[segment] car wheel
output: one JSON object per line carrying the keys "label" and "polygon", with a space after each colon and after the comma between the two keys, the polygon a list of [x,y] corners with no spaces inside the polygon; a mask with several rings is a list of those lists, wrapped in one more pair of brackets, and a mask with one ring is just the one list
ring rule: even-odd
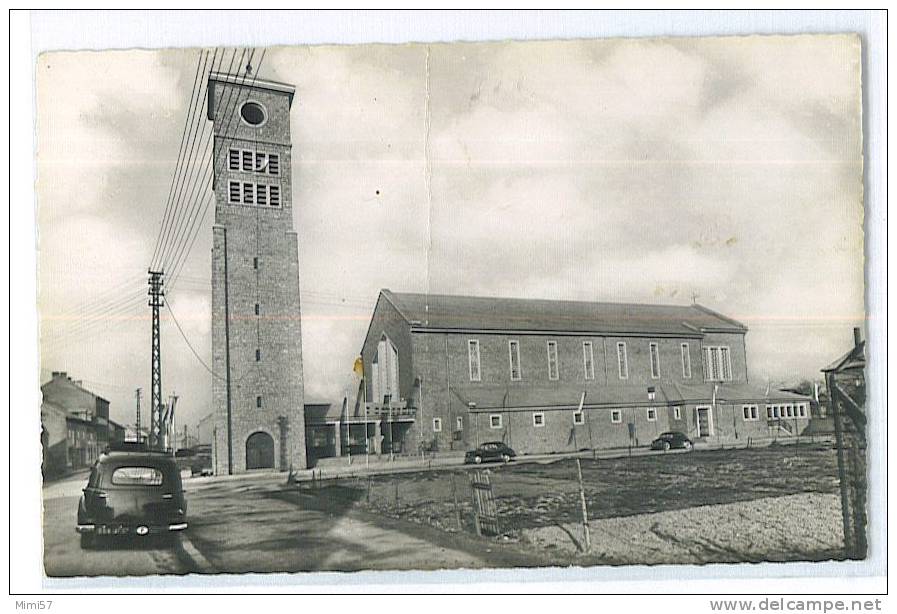
{"label": "car wheel", "polygon": [[92,550],[96,548],[96,543],[95,536],[91,533],[80,533],[80,545],[81,549],[86,550]]}
{"label": "car wheel", "polygon": [[506,454],[503,454],[502,457],[503,462],[506,463],[510,462],[511,458],[510,455]]}
{"label": "car wheel", "polygon": [[481,464],[483,459],[482,458],[481,456],[476,456],[474,459],[475,464]]}
{"label": "car wheel", "polygon": [[686,441],[685,443],[684,441],[683,447],[686,451],[690,451],[692,448],[693,447],[691,442],[690,441]]}
{"label": "car wheel", "polygon": [[671,446],[669,442],[664,442],[662,446],[663,451],[665,452],[670,450],[671,448]]}

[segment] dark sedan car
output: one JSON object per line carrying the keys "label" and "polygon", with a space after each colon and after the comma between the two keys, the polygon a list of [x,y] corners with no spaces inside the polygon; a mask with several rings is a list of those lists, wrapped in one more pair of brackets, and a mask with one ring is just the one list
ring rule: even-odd
{"label": "dark sedan car", "polygon": [[692,442],[684,433],[678,432],[664,432],[651,443],[651,450],[662,450],[666,451],[672,449],[680,449],[691,450],[693,446]]}
{"label": "dark sedan car", "polygon": [[497,461],[508,462],[515,458],[516,454],[514,450],[502,442],[488,442],[481,445],[474,450],[466,452],[464,462],[468,464],[472,463],[477,464],[490,461]]}
{"label": "dark sedan car", "polygon": [[81,536],[81,547],[87,549],[94,547],[99,539],[114,536],[132,536],[169,535],[187,528],[186,505],[179,470],[172,454],[136,449],[124,451],[112,451],[102,454],[92,469],[88,483],[79,502],[76,529]]}

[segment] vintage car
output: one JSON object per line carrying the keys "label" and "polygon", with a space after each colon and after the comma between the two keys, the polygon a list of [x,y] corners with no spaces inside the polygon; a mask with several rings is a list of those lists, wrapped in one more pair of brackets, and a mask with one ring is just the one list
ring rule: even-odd
{"label": "vintage car", "polygon": [[82,549],[94,548],[100,540],[116,536],[134,536],[141,538],[149,536],[170,535],[187,528],[186,512],[187,507],[179,471],[173,455],[167,452],[151,451],[137,445],[123,450],[110,450],[101,455],[94,465],[78,506],[76,531],[80,533]]}
{"label": "vintage car", "polygon": [[692,442],[684,433],[678,432],[664,432],[653,441],[651,442],[651,450],[661,450],[666,451],[672,449],[680,449],[691,450],[693,446]]}
{"label": "vintage car", "polygon": [[467,464],[478,464],[489,461],[499,461],[508,462],[512,460],[516,457],[515,451],[504,443],[496,441],[497,442],[486,442],[474,449],[466,452],[464,462]]}

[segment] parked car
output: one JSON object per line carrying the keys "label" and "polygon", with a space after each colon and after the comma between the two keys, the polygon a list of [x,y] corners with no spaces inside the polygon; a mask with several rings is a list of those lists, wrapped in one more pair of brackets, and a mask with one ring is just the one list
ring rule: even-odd
{"label": "parked car", "polygon": [[684,433],[678,432],[664,432],[651,443],[651,450],[662,450],[666,451],[672,449],[680,449],[691,450],[693,446],[692,442]]}
{"label": "parked car", "polygon": [[187,508],[180,475],[175,459],[171,453],[150,451],[138,446],[130,446],[123,450],[111,450],[101,455],[94,465],[78,506],[76,531],[80,533],[82,549],[94,548],[100,539],[116,536],[135,536],[139,537],[172,535],[187,528],[186,512]]}
{"label": "parked car", "polygon": [[511,448],[502,442],[488,442],[482,444],[474,450],[466,451],[464,464],[478,464],[489,461],[499,461],[508,462],[512,460],[516,457],[516,452]]}

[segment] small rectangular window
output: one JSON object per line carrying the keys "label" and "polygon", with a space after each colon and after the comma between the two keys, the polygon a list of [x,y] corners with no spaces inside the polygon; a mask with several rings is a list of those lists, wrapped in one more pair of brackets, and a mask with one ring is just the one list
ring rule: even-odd
{"label": "small rectangular window", "polygon": [[573,425],[584,425],[584,412],[580,411],[573,412]]}
{"label": "small rectangular window", "polygon": [[804,418],[806,417],[806,404],[799,404],[798,409],[799,417]]}
{"label": "small rectangular window", "polygon": [[158,486],[162,485],[163,479],[162,471],[156,468],[141,466],[125,466],[116,468],[112,473],[111,482],[114,485],[129,486]]}
{"label": "small rectangular window", "polygon": [[470,381],[481,381],[480,363],[479,340],[468,340],[469,377]]}
{"label": "small rectangular window", "polygon": [[255,157],[254,170],[257,172],[265,172],[267,167],[267,158],[264,152],[255,152]]}
{"label": "small rectangular window", "polygon": [[510,375],[510,379],[513,381],[518,381],[522,379],[520,364],[519,342],[515,340],[511,340],[509,343],[509,353]]}
{"label": "small rectangular window", "polygon": [[612,410],[611,413],[611,422],[614,423],[621,423],[622,421],[622,414],[621,410]]}
{"label": "small rectangular window", "polygon": [[750,410],[749,406],[744,405],[742,409],[743,409],[743,420],[750,420]]}
{"label": "small rectangular window", "polygon": [[270,206],[274,207],[278,207],[281,203],[280,198],[280,188],[277,186],[271,185],[273,186],[269,186],[269,202]]}
{"label": "small rectangular window", "polygon": [[258,205],[267,205],[267,186],[260,184],[256,186],[256,201]]}
{"label": "small rectangular window", "polygon": [[462,416],[457,416],[456,419],[456,431],[463,431],[464,424],[464,420]]}
{"label": "small rectangular window", "polygon": [[254,184],[250,183],[243,183],[243,204],[253,204],[254,200]]}
{"label": "small rectangular window", "polygon": [[583,355],[584,379],[589,380],[594,379],[594,364],[593,347],[591,342],[585,341],[587,342],[583,342]]}
{"label": "small rectangular window", "polygon": [[249,150],[242,150],[242,170],[246,172],[251,172],[253,169],[253,152]]}
{"label": "small rectangular window", "polygon": [[773,407],[768,405],[767,404],[766,409],[767,419],[771,419],[774,417],[773,414]]}
{"label": "small rectangular window", "polygon": [[676,420],[680,420],[681,418],[681,407],[677,406],[674,406],[673,409],[674,419]]}
{"label": "small rectangular window", "polygon": [[558,364],[557,345],[557,341],[547,341],[548,368],[549,380],[555,380],[559,379]]}
{"label": "small rectangular window", "polygon": [[229,170],[240,170],[240,154],[239,150],[235,149],[229,149]]}
{"label": "small rectangular window", "polygon": [[651,342],[653,343],[649,343],[649,353],[651,373],[651,377],[654,379],[660,378],[660,370],[659,347],[657,343]]}
{"label": "small rectangular window", "polygon": [[442,422],[441,418],[434,418],[433,421],[433,431],[436,432],[441,432],[442,430]]}
{"label": "small rectangular window", "polygon": [[490,428],[497,429],[502,428],[502,416],[499,414],[490,414]]}
{"label": "small rectangular window", "polygon": [[620,379],[628,379],[628,363],[626,345],[624,342],[617,342],[618,366],[618,374]]}
{"label": "small rectangular window", "polygon": [[256,406],[257,408],[261,408],[262,406],[262,398],[261,396],[257,396],[256,399]]}
{"label": "small rectangular window", "polygon": [[754,420],[758,420],[759,418],[759,409],[756,405],[752,405],[754,406],[751,406],[751,419]]}
{"label": "small rectangular window", "polygon": [[721,359],[721,366],[722,378],[724,381],[728,381],[732,380],[730,352],[728,347],[720,347]]}
{"label": "small rectangular window", "polygon": [[657,417],[656,409],[654,408],[647,408],[647,413],[646,411],[647,419],[647,420],[652,422],[656,421]]}
{"label": "small rectangular window", "polygon": [[254,257],[253,260],[253,267],[254,269],[258,269],[259,267],[259,261],[258,257]]}
{"label": "small rectangular window", "polygon": [[279,175],[279,154],[269,154],[268,159],[268,173],[272,175]]}
{"label": "small rectangular window", "polygon": [[255,354],[255,359],[257,362],[261,360],[261,353],[260,349],[256,349]]}
{"label": "small rectangular window", "polygon": [[240,183],[232,180],[229,184],[229,202],[232,203],[238,204],[242,201],[240,200],[241,192]]}
{"label": "small rectangular window", "polygon": [[543,427],[545,424],[545,416],[543,412],[535,412],[532,414],[533,424],[534,427]]}
{"label": "small rectangular window", "polygon": [[260,304],[256,303],[254,306],[254,309],[255,315],[259,315],[260,313]]}
{"label": "small rectangular window", "polygon": [[682,372],[683,378],[687,379],[691,379],[691,368],[690,351],[690,347],[688,343],[681,343],[681,354]]}

